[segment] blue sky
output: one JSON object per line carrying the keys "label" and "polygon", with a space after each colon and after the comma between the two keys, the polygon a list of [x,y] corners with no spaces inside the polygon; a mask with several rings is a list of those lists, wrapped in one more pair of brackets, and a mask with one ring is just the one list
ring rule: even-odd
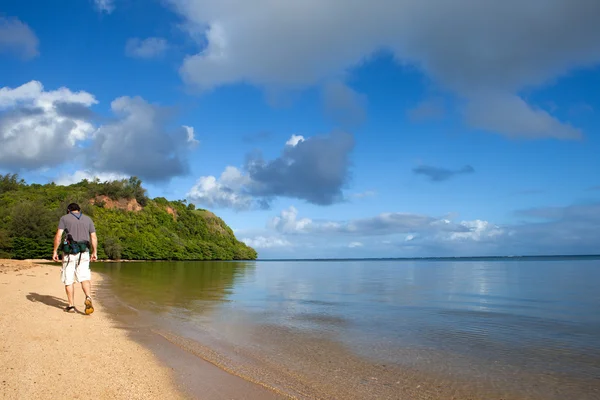
{"label": "blue sky", "polygon": [[116,179],[135,175],[141,178],[151,195],[186,200],[216,213],[234,229],[237,237],[256,248],[260,258],[319,257],[382,257],[583,253],[600,253],[600,89],[600,4],[582,0],[531,1],[527,7],[516,1],[453,1],[382,0],[372,5],[356,0],[289,1],[141,0],[86,0],[58,2],[24,0],[4,2],[0,11],[0,173],[16,172],[29,182],[68,184],[85,178]]}

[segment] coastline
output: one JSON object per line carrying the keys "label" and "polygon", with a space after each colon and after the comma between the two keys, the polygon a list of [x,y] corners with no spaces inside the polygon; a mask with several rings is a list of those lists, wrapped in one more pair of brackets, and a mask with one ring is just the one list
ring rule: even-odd
{"label": "coastline", "polygon": [[[83,314],[83,295],[79,287],[75,295],[77,313],[65,313],[62,309],[66,304],[64,289],[60,281],[60,267],[31,260],[0,260],[0,302],[4,305],[0,310],[0,361],[2,376],[0,387],[0,397],[7,399],[47,399],[64,397],[66,393],[101,399],[135,399],[162,398],[183,399],[188,397],[175,386],[171,370],[157,361],[152,352],[128,338],[126,332],[118,327],[106,314],[102,304],[95,300],[95,312],[89,316]],[[96,285],[103,279],[99,274],[93,273],[93,281]],[[95,295],[94,284],[91,292]]]}
{"label": "coastline", "polygon": [[278,399],[282,397],[264,388],[235,376],[178,348],[157,334],[125,321],[132,316],[123,313],[110,300],[111,296],[106,277],[92,269],[92,290],[95,312],[88,316],[83,313],[83,293],[77,283],[75,293],[76,313],[65,313],[62,309],[66,304],[66,296],[60,280],[60,267],[47,260],[20,260],[0,259],[0,302],[4,305],[0,310],[0,370],[3,378],[0,384],[0,399],[51,399],[64,397],[65,393],[72,393],[83,398],[114,399],[176,399],[197,398],[220,399]]}
{"label": "coastline", "polygon": [[[346,348],[331,338],[314,336],[278,325],[250,324],[239,316],[231,315],[219,324],[203,324],[187,327],[176,319],[146,311],[143,303],[155,300],[156,290],[138,302],[118,298],[124,293],[117,289],[117,280],[92,264],[93,294],[96,312],[90,316],[63,313],[66,295],[59,279],[60,266],[46,260],[0,260],[0,333],[4,341],[0,344],[1,398],[58,398],[67,391],[77,394],[82,391],[96,398],[133,398],[266,399],[300,398],[305,399],[335,398],[356,399],[488,399],[507,400],[564,398],[572,394],[569,385],[555,385],[560,376],[540,375],[534,370],[513,368],[495,361],[488,372],[499,372],[498,377],[513,376],[514,380],[482,379],[482,366],[467,358],[449,363],[453,368],[417,368],[365,358]],[[406,353],[408,359],[417,355],[433,364],[443,366],[456,355],[438,351],[428,354],[420,350],[417,354]],[[242,335],[253,346],[248,347],[228,337],[231,332],[236,336]],[[75,302],[81,313],[83,296],[77,284]],[[583,388],[587,382],[571,381]],[[127,284],[135,286],[138,280],[132,280]],[[68,324],[68,335],[63,333]]]}

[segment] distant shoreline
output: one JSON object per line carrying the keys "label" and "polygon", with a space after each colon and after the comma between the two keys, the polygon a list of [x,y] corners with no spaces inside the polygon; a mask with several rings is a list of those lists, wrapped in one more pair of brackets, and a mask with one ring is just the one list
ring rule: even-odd
{"label": "distant shoreline", "polygon": [[600,254],[593,254],[589,255],[586,254],[582,255],[532,255],[510,256],[459,256],[453,257],[449,256],[433,257],[386,257],[378,258],[374,257],[356,258],[300,258],[296,259],[290,258],[256,259],[256,261],[337,261],[426,261],[430,260],[435,261],[473,261],[512,260],[537,260],[560,259],[600,259]]}
{"label": "distant shoreline", "polygon": [[[579,259],[600,260],[600,254],[582,254],[580,255],[530,255],[508,256],[461,256],[453,257],[449,256],[433,257],[384,257],[378,258],[374,257],[356,258],[278,258],[266,259],[222,260],[217,259],[209,260],[179,260],[157,259],[146,259],[134,260],[124,259],[120,260],[100,259],[94,262],[109,263],[125,263],[148,262],[249,262],[325,262],[348,261],[511,261],[558,260]],[[56,263],[51,259],[28,259],[24,260],[10,259],[5,259],[24,262],[47,263]]]}

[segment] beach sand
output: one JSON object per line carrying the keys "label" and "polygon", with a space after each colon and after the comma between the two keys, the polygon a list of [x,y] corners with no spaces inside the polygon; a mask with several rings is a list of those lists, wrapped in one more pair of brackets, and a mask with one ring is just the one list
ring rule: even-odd
{"label": "beach sand", "polygon": [[221,399],[276,399],[274,393],[221,370],[211,364],[196,361],[187,363],[185,357],[179,358],[177,370],[162,362],[166,356],[172,359],[174,353],[165,340],[159,338],[133,339],[136,334],[107,314],[95,295],[102,278],[98,273],[92,273],[92,288],[95,312],[89,316],[84,314],[83,294],[77,282],[75,296],[77,313],[67,313],[62,310],[66,304],[66,294],[60,280],[60,269],[59,265],[43,264],[35,261],[0,260],[0,399],[54,399],[63,397],[105,399],[171,399],[194,398]]}

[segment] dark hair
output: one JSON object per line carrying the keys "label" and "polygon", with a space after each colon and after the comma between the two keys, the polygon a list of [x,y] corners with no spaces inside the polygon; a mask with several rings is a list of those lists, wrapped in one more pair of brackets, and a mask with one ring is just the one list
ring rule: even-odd
{"label": "dark hair", "polygon": [[72,203],[68,205],[67,210],[69,212],[76,211],[80,211],[80,206],[76,203]]}

